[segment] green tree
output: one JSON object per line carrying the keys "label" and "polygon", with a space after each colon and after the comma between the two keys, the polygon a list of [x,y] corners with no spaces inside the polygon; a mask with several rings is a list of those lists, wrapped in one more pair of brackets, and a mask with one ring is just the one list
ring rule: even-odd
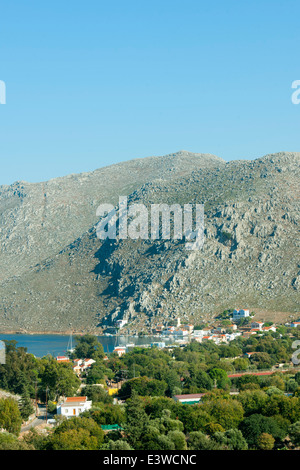
{"label": "green tree", "polygon": [[240,429],[250,448],[258,447],[258,438],[261,434],[266,433],[272,435],[274,439],[279,440],[283,439],[285,437],[283,432],[280,428],[277,423],[273,418],[264,416],[260,414],[252,414],[252,415],[244,419],[240,425]]}
{"label": "green tree", "polygon": [[31,447],[36,450],[43,450],[47,449],[48,442],[48,438],[49,437],[44,434],[38,432],[35,428],[31,428],[29,432],[24,435],[23,440],[30,447]]}
{"label": "green tree", "polygon": [[46,388],[48,391],[47,399],[57,401],[60,396],[73,396],[76,392],[81,383],[77,376],[74,373],[71,364],[61,364],[51,357],[42,359],[42,366],[39,374],[40,382],[38,388],[38,394],[41,400],[45,402],[46,396]]}
{"label": "green tree", "polygon": [[103,381],[104,377],[104,372],[103,367],[102,367],[96,363],[94,364],[93,364],[89,371],[88,370],[86,381],[87,384],[99,384]]}
{"label": "green tree", "polygon": [[193,407],[186,421],[185,427],[186,431],[190,432],[197,431],[204,431],[206,426],[214,420],[211,415],[202,409],[202,407]]}
{"label": "green tree", "polygon": [[139,450],[141,444],[141,440],[142,436],[145,431],[147,424],[148,426],[149,419],[144,409],[143,403],[135,391],[133,390],[132,394],[130,399],[126,401],[125,409],[126,417],[125,430],[125,434],[129,443],[135,450]]}
{"label": "green tree", "polygon": [[245,390],[241,391],[237,397],[237,399],[242,405],[246,416],[256,413],[261,414],[262,410],[268,399],[268,395],[264,391],[260,390]]}
{"label": "green tree", "polygon": [[34,447],[23,440],[19,441],[16,435],[5,432],[1,432],[3,433],[0,433],[0,450],[34,450]]}
{"label": "green tree", "polygon": [[274,386],[273,386],[266,388],[266,393],[268,396],[279,395],[284,395],[284,392],[278,388]]}
{"label": "green tree", "polygon": [[272,367],[276,362],[276,358],[272,358],[272,356],[266,352],[261,352],[258,354],[254,354],[251,358],[251,363],[255,365],[258,369],[268,369]]}
{"label": "green tree", "polygon": [[18,405],[17,401],[11,398],[7,398],[5,399],[0,399],[0,427],[12,434],[18,435],[21,429],[22,419],[20,411]]}
{"label": "green tree", "polygon": [[143,396],[162,396],[165,394],[167,387],[167,383],[156,379],[150,379],[144,376],[145,377],[140,377],[129,380],[123,384],[119,392],[119,397],[125,399],[132,396],[134,390],[138,395]]}
{"label": "green tree", "polygon": [[297,382],[299,386],[300,384],[300,372],[298,372],[294,375],[296,376],[294,377],[296,382]]}
{"label": "green tree", "polygon": [[69,429],[65,431],[60,433],[59,435],[55,434],[52,436],[50,445],[52,450],[95,450],[99,449],[97,439],[96,437],[91,435],[89,431],[83,428],[77,429]]}
{"label": "green tree", "polygon": [[[121,440],[114,441],[110,440],[108,443],[107,447],[104,449],[115,451],[125,451],[134,450],[129,444],[129,443],[124,440],[120,439]],[[103,445],[102,448],[103,450]]]}
{"label": "green tree", "polygon": [[233,365],[236,371],[244,371],[248,369],[250,364],[249,360],[246,358],[238,358],[233,361]]}
{"label": "green tree", "polygon": [[187,445],[185,435],[183,432],[176,430],[172,431],[169,431],[167,435],[168,438],[174,443],[175,449],[176,450],[185,450],[187,449]]}
{"label": "green tree", "polygon": [[241,403],[236,400],[230,399],[225,399],[219,398],[221,399],[213,400],[215,399],[205,402],[201,406],[203,410],[213,417],[214,422],[220,424],[225,430],[238,427],[239,424],[242,420],[244,415],[244,411]]}
{"label": "green tree", "polygon": [[87,359],[102,360],[105,355],[102,344],[98,340],[96,336],[88,334],[81,336],[75,336],[76,344],[74,355],[78,358],[82,359],[89,358]]}
{"label": "green tree", "polygon": [[288,432],[291,442],[297,447],[299,447],[300,445],[300,421],[297,421],[289,427]]}
{"label": "green tree", "polygon": [[167,389],[166,392],[167,396],[171,397],[175,394],[178,389],[181,390],[181,383],[180,378],[178,374],[175,370],[170,370],[165,374],[164,378],[164,382],[165,381],[167,385]]}
{"label": "green tree", "polygon": [[296,397],[288,397],[283,395],[273,394],[265,404],[262,411],[262,414],[269,416],[281,415],[283,418],[288,419],[291,423],[295,423],[295,422],[300,420],[300,398]]}
{"label": "green tree", "polygon": [[286,383],[286,391],[292,393],[293,393],[297,390],[298,386],[298,384],[295,379],[289,379]]}
{"label": "green tree", "polygon": [[15,340],[7,341],[5,339],[6,351],[6,360],[5,364],[0,364],[0,388],[20,395],[26,391],[32,398],[34,395],[34,384],[37,377],[39,360],[32,355],[27,353],[27,349],[22,347],[16,347],[17,343]]}
{"label": "green tree", "polygon": [[149,442],[148,446],[145,450],[175,450],[175,445],[173,441],[167,436],[163,434],[158,434],[155,440],[151,441],[151,446]]}
{"label": "green tree", "polygon": [[146,403],[145,410],[147,414],[147,415],[151,416],[152,419],[161,417],[162,413],[163,410],[168,409],[172,411],[176,406],[176,404],[173,399],[172,399],[168,397],[153,397],[148,405]]}
{"label": "green tree", "polygon": [[81,391],[81,396],[87,396],[89,401],[90,399],[93,403],[93,405],[100,402],[106,404],[113,403],[113,397],[107,393],[107,392],[103,387],[95,385],[86,385],[88,386],[82,388]]}
{"label": "green tree", "polygon": [[56,428],[49,441],[49,448],[53,450],[94,450],[99,449],[104,439],[104,432],[93,419],[84,417],[77,417],[64,421]]}
{"label": "green tree", "polygon": [[92,409],[83,413],[82,416],[90,417],[99,425],[113,425],[118,424],[120,426],[124,424],[126,418],[125,413],[124,407],[117,405],[100,403],[97,405],[92,407]]}
{"label": "green tree", "polygon": [[24,392],[26,393],[23,393],[19,402],[19,408],[21,415],[22,419],[25,421],[27,421],[30,415],[32,415],[34,412],[35,411],[28,393]]}
{"label": "green tree", "polygon": [[225,389],[230,385],[230,380],[227,375],[226,371],[223,370],[219,368],[214,368],[209,371],[209,375],[211,378],[216,384],[218,388]]}
{"label": "green tree", "polygon": [[213,435],[213,438],[219,443],[225,446],[230,450],[247,450],[248,446],[247,442],[244,438],[240,430],[236,429],[229,429],[229,430],[222,432],[218,432]]}
{"label": "green tree", "polygon": [[187,442],[189,451],[190,450],[222,450],[224,449],[223,445],[208,437],[203,433],[199,431],[195,431],[190,433],[189,434]]}
{"label": "green tree", "polygon": [[263,433],[257,437],[257,447],[262,450],[272,450],[274,447],[275,440],[273,436],[267,433]]}

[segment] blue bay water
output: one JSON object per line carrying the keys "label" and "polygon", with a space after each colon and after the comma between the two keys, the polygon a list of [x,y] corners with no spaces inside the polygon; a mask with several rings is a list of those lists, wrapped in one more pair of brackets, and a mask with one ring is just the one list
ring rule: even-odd
{"label": "blue bay water", "polygon": [[[12,334],[0,334],[0,340],[13,340],[17,341],[17,346],[27,348],[27,352],[32,354],[37,357],[42,357],[48,354],[50,354],[55,357],[59,355],[65,355],[70,344],[69,345],[70,336],[60,335],[51,335],[43,334],[45,335]],[[154,342],[161,342],[169,343],[168,339],[164,339],[150,336],[144,337],[118,336],[97,336],[98,340],[103,346],[105,353],[111,353],[116,346],[124,346],[127,344],[143,345],[150,344]],[[72,338],[73,348],[76,344],[75,337]]]}

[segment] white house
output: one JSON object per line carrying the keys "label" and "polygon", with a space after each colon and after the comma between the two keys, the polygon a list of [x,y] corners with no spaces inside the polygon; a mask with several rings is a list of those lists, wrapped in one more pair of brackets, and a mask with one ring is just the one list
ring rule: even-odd
{"label": "white house", "polygon": [[263,327],[264,323],[259,321],[255,321],[251,323],[251,328],[257,329],[261,330]]}
{"label": "white house", "polygon": [[84,358],[86,359],[76,359],[73,361],[74,363],[73,371],[78,375],[80,375],[82,371],[83,372],[89,369],[96,361],[92,359]]}
{"label": "white house", "polygon": [[193,336],[196,337],[203,337],[203,336],[211,334],[211,329],[207,328],[200,330],[194,330],[193,332]]}
{"label": "white house", "polygon": [[113,353],[117,353],[119,357],[123,356],[126,352],[126,347],[125,347],[117,346],[119,347],[115,347],[113,351]]}
{"label": "white house", "polygon": [[273,324],[272,326],[263,327],[262,330],[264,332],[271,331],[276,332],[277,329],[276,328]]}
{"label": "white house", "polygon": [[291,321],[290,327],[299,327],[300,326],[300,322],[298,321],[293,321],[292,323]]}
{"label": "white house", "polygon": [[90,368],[96,361],[95,360],[86,358],[86,359],[83,360],[82,365],[84,369]]}
{"label": "white house", "polygon": [[72,417],[76,417],[80,415],[81,413],[90,409],[92,405],[92,401],[88,401],[86,396],[84,397],[67,397],[64,402],[57,405],[57,414],[68,418]]}
{"label": "white house", "polygon": [[248,309],[234,309],[233,314],[233,318],[234,320],[249,317],[250,315],[250,313]]}
{"label": "white house", "polygon": [[56,358],[57,362],[64,363],[68,363],[70,362],[70,358],[66,356],[57,356]]}
{"label": "white house", "polygon": [[188,336],[189,334],[189,330],[187,328],[181,327],[182,328],[177,328],[171,333],[175,336]]}

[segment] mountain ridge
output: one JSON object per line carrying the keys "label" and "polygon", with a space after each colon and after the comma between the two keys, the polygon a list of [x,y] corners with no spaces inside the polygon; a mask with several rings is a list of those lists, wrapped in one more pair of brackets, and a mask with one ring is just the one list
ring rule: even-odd
{"label": "mountain ridge", "polygon": [[[63,331],[73,329],[100,329],[117,318],[127,315],[136,327],[150,327],[154,321],[180,316],[199,321],[204,318],[210,318],[222,309],[240,300],[237,286],[246,286],[244,298],[253,307],[271,312],[281,311],[287,315],[297,315],[300,278],[299,267],[292,257],[300,250],[296,239],[299,222],[296,202],[299,198],[299,152],[280,152],[255,159],[227,162],[209,154],[194,154],[180,150],[175,154],[176,170],[168,164],[168,156],[147,158],[164,158],[164,170],[157,168],[156,161],[130,161],[129,170],[123,177],[121,188],[115,171],[107,170],[115,185],[105,197],[111,197],[116,204],[119,195],[128,195],[129,201],[149,204],[155,202],[204,202],[206,206],[206,246],[204,252],[187,254],[182,243],[160,240],[156,242],[120,242],[112,244],[98,240],[95,235],[96,206],[102,200],[94,198],[99,186],[93,188],[92,194],[86,189],[81,192],[82,197],[89,193],[88,201],[96,200],[89,208],[90,214],[73,230],[65,226],[68,237],[58,243],[52,243],[49,250],[37,249],[35,257],[30,256],[20,270],[20,257],[8,265],[13,256],[3,256],[8,249],[2,220],[0,234],[2,279],[0,283],[0,330]],[[24,195],[20,184],[13,201],[28,197],[29,204],[25,213],[27,236],[31,231],[32,243],[44,242],[36,232],[50,215],[42,209],[48,189],[46,183],[28,183],[37,185],[42,194]],[[84,198],[80,205],[72,200],[72,193],[64,202],[67,209],[76,213],[68,218],[77,222],[87,206]],[[20,217],[19,206],[6,204],[4,219],[15,214]],[[76,191],[91,181],[85,172],[83,179],[74,176]],[[56,231],[65,212],[59,205],[55,207]],[[147,174],[132,183],[132,170],[137,176],[141,165],[144,170],[148,163]],[[11,227],[18,243],[23,240],[19,225]],[[33,225],[31,217],[35,203],[38,208],[38,223]],[[0,187],[0,208],[5,209],[6,194]],[[62,182],[54,180],[54,188],[60,197],[65,188],[59,187]],[[227,229],[233,235],[230,244],[221,237]],[[206,155],[195,169],[195,155]],[[278,261],[284,265],[285,271],[277,275]],[[240,280],[235,279],[237,270],[241,269]],[[254,271],[250,275],[247,263]],[[54,237],[52,229],[47,237]],[[129,167],[123,161],[122,168]],[[127,194],[118,192],[127,189]]]}

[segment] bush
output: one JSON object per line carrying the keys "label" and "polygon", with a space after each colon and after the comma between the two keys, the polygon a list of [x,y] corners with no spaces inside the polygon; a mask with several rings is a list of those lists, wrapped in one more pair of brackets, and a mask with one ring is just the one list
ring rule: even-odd
{"label": "bush", "polygon": [[257,439],[257,447],[262,450],[272,450],[274,447],[275,440],[273,436],[267,433],[262,433]]}
{"label": "bush", "polygon": [[273,436],[275,440],[281,440],[285,437],[284,432],[273,418],[264,416],[260,414],[253,414],[243,420],[239,427],[250,448],[258,447],[258,438],[261,434],[265,433],[269,434]]}
{"label": "bush", "polygon": [[288,430],[289,436],[292,443],[296,446],[300,446],[300,421],[296,422],[297,423],[292,424]]}
{"label": "bush", "polygon": [[219,443],[214,440],[207,437],[204,433],[197,431],[196,432],[192,432],[189,434],[188,441],[188,446],[189,450],[221,450],[225,448]]}
{"label": "bush", "polygon": [[225,446],[230,450],[247,450],[248,446],[247,442],[244,438],[240,430],[236,429],[231,429],[224,432],[216,432],[213,437],[216,441]]}

